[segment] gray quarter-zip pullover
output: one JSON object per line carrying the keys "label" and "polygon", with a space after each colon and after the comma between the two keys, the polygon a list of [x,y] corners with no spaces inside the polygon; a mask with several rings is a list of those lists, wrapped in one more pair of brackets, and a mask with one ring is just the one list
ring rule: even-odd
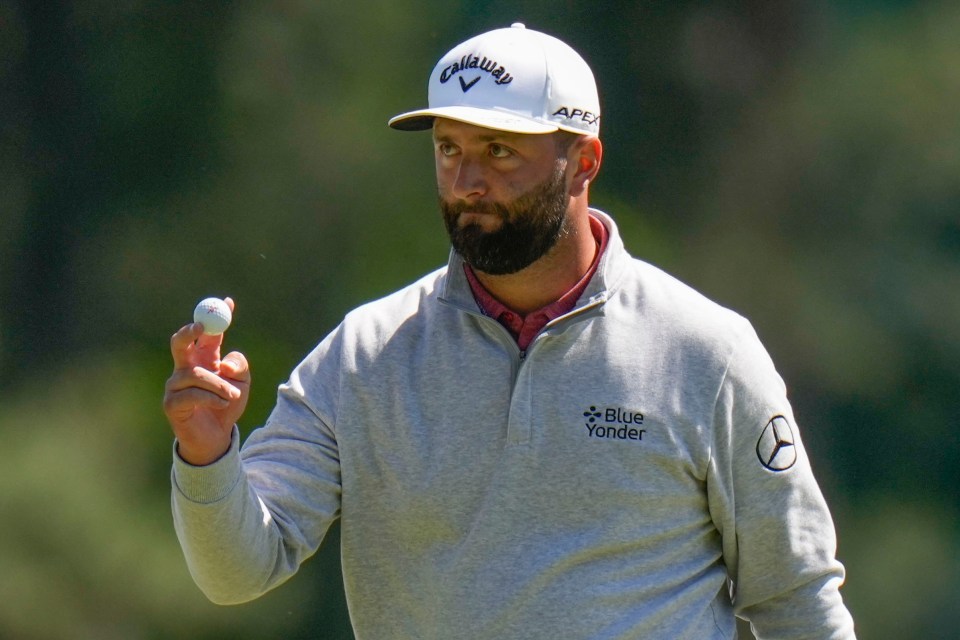
{"label": "gray quarter-zip pullover", "polygon": [[610,231],[609,244],[594,277],[574,310],[548,324],[523,355],[502,325],[478,312],[459,259],[392,295],[358,308],[315,348],[279,389],[277,405],[265,426],[252,432],[240,451],[236,431],[231,452],[211,466],[196,468],[173,457],[173,513],[188,565],[199,586],[215,602],[236,603],[251,599],[289,578],[318,547],[332,521],[340,517],[344,584],[357,639],[729,639],[735,637],[734,613],[751,620],[760,639],[853,639],[853,624],[839,593],[845,570],[835,558],[835,534],[830,514],[817,486],[781,380],[748,322],[625,251],[612,219],[594,210]]}

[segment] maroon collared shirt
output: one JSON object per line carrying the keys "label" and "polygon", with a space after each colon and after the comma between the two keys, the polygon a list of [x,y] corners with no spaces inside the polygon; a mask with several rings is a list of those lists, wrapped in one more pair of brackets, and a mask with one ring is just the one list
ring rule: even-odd
{"label": "maroon collared shirt", "polygon": [[599,247],[591,266],[575,286],[557,300],[524,316],[509,309],[498,300],[483,286],[469,265],[464,264],[464,271],[475,299],[484,314],[495,319],[509,331],[516,341],[520,350],[525,351],[536,335],[543,329],[546,324],[572,310],[595,273],[602,255],[606,249],[608,233],[605,227],[598,219],[591,215],[590,220],[591,232]]}

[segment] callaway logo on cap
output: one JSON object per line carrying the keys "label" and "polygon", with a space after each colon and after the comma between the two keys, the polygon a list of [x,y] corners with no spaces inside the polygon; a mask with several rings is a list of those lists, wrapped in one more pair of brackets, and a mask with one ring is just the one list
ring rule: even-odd
{"label": "callaway logo on cap", "polygon": [[517,23],[508,28],[498,29],[473,37],[448,52],[437,64],[429,78],[428,108],[397,115],[389,121],[391,127],[403,130],[423,130],[431,128],[435,117],[444,117],[488,128],[519,133],[540,134],[562,130],[595,136],[599,132],[600,110],[595,80],[587,63],[570,47],[554,37],[525,28],[523,24]]}

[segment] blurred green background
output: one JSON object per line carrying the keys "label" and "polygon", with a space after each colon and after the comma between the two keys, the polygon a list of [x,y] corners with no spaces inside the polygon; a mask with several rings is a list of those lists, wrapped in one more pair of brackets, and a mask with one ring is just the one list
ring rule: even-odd
{"label": "blurred green background", "polygon": [[426,77],[439,55],[469,35],[518,21],[559,36],[581,51],[595,70],[604,107],[605,164],[591,201],[617,218],[631,251],[751,318],[784,376],[815,468],[838,524],[840,557],[849,569],[844,593],[863,639],[955,638],[960,628],[960,436],[960,5],[954,2],[788,0],[591,2],[577,0],[525,1],[216,2],[0,1],[0,499],[0,637],[13,639],[350,638],[339,577],[336,531],[295,579],[253,604],[224,608],[207,603],[187,574],[171,525],[168,496],[171,435],[159,407],[163,383],[169,373],[168,339],[205,295],[232,295],[239,304],[228,342],[252,360],[255,393],[242,433],[262,423],[287,372],[350,308],[398,287],[446,261],[447,244],[437,211],[429,135],[396,133],[385,126],[389,116],[425,104]]}

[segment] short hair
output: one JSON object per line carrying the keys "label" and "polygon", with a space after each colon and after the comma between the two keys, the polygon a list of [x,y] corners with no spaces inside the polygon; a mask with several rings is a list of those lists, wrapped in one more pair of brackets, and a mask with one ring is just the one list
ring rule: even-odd
{"label": "short hair", "polygon": [[553,135],[558,153],[561,155],[565,155],[576,140],[582,137],[582,134],[579,134],[564,130],[557,130]]}

